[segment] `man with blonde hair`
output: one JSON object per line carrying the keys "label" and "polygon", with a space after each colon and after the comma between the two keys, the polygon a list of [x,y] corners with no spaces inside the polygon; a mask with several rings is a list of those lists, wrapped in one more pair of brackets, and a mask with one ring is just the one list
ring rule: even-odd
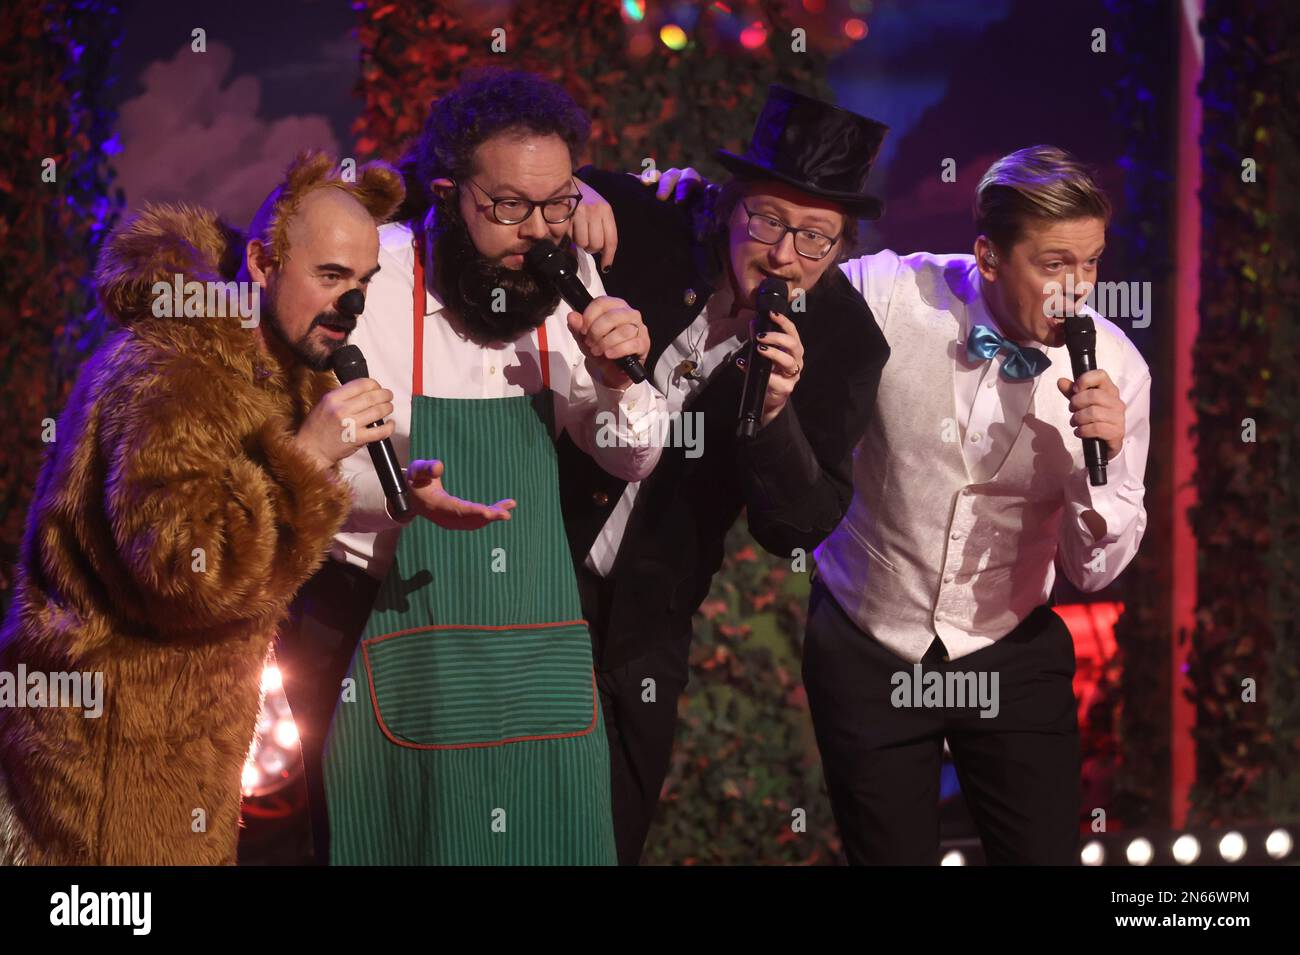
{"label": "man with blonde hair", "polygon": [[[1111,206],[1088,172],[1064,150],[1038,145],[1002,157],[986,172],[976,191],[974,256],[878,253],[846,262],[844,272],[865,297],[890,346],[873,417],[854,459],[854,498],[845,519],[817,551],[802,671],[837,822],[852,863],[933,864],[939,853],[939,772],[946,739],[989,863],[1070,864],[1077,861],[1080,770],[1072,636],[1050,606],[1056,563],[1079,590],[1093,592],[1112,582],[1134,556],[1146,525],[1143,479],[1149,440],[1150,377],[1145,361],[1119,328],[1083,304],[1096,278]],[[1064,339],[1064,316],[1073,308],[1094,318],[1097,368],[1075,379]],[[1099,438],[1109,458],[1107,484],[1091,486],[1081,440]]]}

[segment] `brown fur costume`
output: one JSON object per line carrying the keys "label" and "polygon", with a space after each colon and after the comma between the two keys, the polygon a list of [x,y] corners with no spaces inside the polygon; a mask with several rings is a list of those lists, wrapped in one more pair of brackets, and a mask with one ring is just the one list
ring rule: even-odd
{"label": "brown fur costume", "polygon": [[[154,206],[137,216],[111,240],[100,263],[99,292],[105,310],[123,324],[87,363],[60,419],[31,504],[14,599],[0,635],[0,671],[103,672],[103,715],[92,719],[75,708],[0,708],[0,862],[46,864],[233,864],[239,820],[241,770],[253,736],[264,656],[288,601],[321,561],[351,502],[336,472],[322,470],[289,441],[307,412],[338,380],[300,365],[285,373],[236,317],[160,318],[152,314],[152,284],[182,273],[183,281],[228,279],[240,249],[214,215],[186,206]],[[196,571],[196,548],[202,549],[207,568]]]}

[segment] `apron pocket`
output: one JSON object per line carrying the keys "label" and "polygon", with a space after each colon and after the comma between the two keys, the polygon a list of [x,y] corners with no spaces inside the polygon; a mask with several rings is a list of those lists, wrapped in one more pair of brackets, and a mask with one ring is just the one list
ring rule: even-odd
{"label": "apron pocket", "polygon": [[376,719],[383,732],[394,744],[422,749],[492,746],[527,740],[581,736],[592,731],[596,723],[596,697],[589,632],[584,621],[493,628],[446,626],[407,631],[362,640],[362,652]]}

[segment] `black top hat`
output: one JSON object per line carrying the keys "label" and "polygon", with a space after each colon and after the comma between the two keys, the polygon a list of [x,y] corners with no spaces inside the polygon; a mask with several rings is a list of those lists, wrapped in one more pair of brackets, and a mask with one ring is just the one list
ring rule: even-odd
{"label": "black top hat", "polygon": [[748,149],[742,157],[721,149],[716,156],[725,169],[740,177],[773,179],[792,185],[807,193],[840,203],[854,217],[876,219],[883,213],[884,201],[866,193],[866,180],[888,126],[778,85],[771,85]]}

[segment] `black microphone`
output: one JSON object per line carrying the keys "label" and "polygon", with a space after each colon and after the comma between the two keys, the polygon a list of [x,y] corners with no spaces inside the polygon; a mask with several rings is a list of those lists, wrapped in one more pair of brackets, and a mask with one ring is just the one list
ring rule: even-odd
{"label": "black microphone", "polygon": [[[524,255],[525,264],[535,275],[552,283],[561,296],[572,309],[581,313],[594,301],[576,273],[576,261],[563,253],[553,242],[547,239],[542,239],[535,242]],[[639,383],[647,379],[647,374],[639,359],[633,354],[615,360],[634,383]]]}
{"label": "black microphone", "polygon": [[771,360],[757,350],[757,334],[780,330],[771,317],[772,313],[788,314],[788,286],[784,280],[769,276],[761,281],[755,294],[756,317],[753,337],[747,351],[746,373],[741,401],[737,434],[741,438],[752,438],[758,429],[772,367]]}
{"label": "black microphone", "polygon": [[[1076,380],[1088,371],[1096,370],[1095,346],[1096,338],[1095,325],[1091,317],[1084,313],[1065,318],[1065,337],[1074,375]],[[1107,483],[1107,457],[1103,442],[1099,437],[1082,438],[1085,460],[1091,486],[1101,486]]]}
{"label": "black microphone", "polygon": [[[390,516],[399,520],[406,518],[410,512],[409,489],[389,437],[380,441],[368,443],[367,447],[388,502]],[[367,364],[360,349],[355,345],[348,344],[338,349],[332,355],[333,370],[342,384],[368,376]],[[380,422],[367,424],[367,427],[376,427]]]}

